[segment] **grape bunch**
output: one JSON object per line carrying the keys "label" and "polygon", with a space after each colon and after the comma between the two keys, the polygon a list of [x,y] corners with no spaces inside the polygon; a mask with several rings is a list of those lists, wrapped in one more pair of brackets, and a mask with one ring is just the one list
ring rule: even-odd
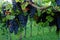
{"label": "grape bunch", "polygon": [[37,9],[31,5],[29,3],[26,8],[26,9],[30,9],[28,10],[27,11],[27,12],[30,17],[30,18],[34,17],[35,14]]}
{"label": "grape bunch", "polygon": [[33,1],[31,0],[24,0],[24,2],[30,1],[31,2]]}
{"label": "grape bunch", "polygon": [[30,10],[30,15],[29,13],[30,18],[34,17],[36,10],[35,8],[34,8]]}
{"label": "grape bunch", "polygon": [[17,22],[14,20],[8,20],[6,23],[9,29],[10,33],[13,33],[14,31],[14,34],[17,34],[18,30],[19,27]]}
{"label": "grape bunch", "polygon": [[22,14],[23,12],[21,7],[21,3],[19,2],[13,2],[13,9],[14,11],[19,10]]}
{"label": "grape bunch", "polygon": [[60,12],[58,11],[54,11],[52,12],[56,15],[54,15],[54,20],[56,21],[54,21],[57,28],[56,30],[57,34],[59,34],[60,28]]}
{"label": "grape bunch", "polygon": [[2,16],[0,11],[0,24],[2,21]]}
{"label": "grape bunch", "polygon": [[18,10],[20,10],[22,14],[23,12],[21,6],[21,4],[22,3],[18,2],[16,3]]}
{"label": "grape bunch", "polygon": [[2,12],[3,12],[2,16],[5,17],[6,15],[5,16],[6,9],[5,11],[5,6],[2,6]]}
{"label": "grape bunch", "polygon": [[40,15],[42,16],[39,16],[36,22],[37,23],[42,22],[46,22],[47,21],[46,17],[50,15],[46,13],[48,12],[45,12]]}
{"label": "grape bunch", "polygon": [[56,3],[59,7],[60,5],[60,0],[55,0]]}
{"label": "grape bunch", "polygon": [[25,15],[22,14],[18,15],[18,16],[20,23],[23,27],[26,26],[28,18],[28,16],[23,16]]}
{"label": "grape bunch", "polygon": [[16,6],[17,6],[15,1],[13,1],[12,4],[13,6],[13,10],[16,11]]}
{"label": "grape bunch", "polygon": [[56,25],[56,20],[51,21],[53,22],[49,22],[49,26],[52,27],[50,26]]}

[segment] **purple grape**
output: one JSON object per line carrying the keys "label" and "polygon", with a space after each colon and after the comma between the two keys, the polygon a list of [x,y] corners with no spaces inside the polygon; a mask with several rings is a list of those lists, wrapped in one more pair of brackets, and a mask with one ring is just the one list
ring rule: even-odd
{"label": "purple grape", "polygon": [[16,1],[15,0],[12,0],[13,10],[16,11],[16,6],[17,8]]}
{"label": "purple grape", "polygon": [[54,11],[52,12],[56,15],[54,15],[54,20],[56,21],[54,21],[57,29],[56,30],[57,35],[59,35],[60,27],[60,12],[58,11]]}
{"label": "purple grape", "polygon": [[14,28],[15,27],[11,25],[9,28],[10,33],[13,33]]}
{"label": "purple grape", "polygon": [[46,22],[47,21],[46,17],[50,14],[47,14],[47,12],[45,12],[40,15],[42,16],[39,16],[36,22],[37,23],[42,22]]}
{"label": "purple grape", "polygon": [[18,16],[20,22],[22,26],[26,26],[27,20],[28,20],[28,16],[25,16],[21,14]]}
{"label": "purple grape", "polygon": [[57,5],[60,6],[60,0],[55,0]]}
{"label": "purple grape", "polygon": [[[27,0],[24,0],[24,2],[27,2]],[[28,0],[31,2],[32,2],[32,0]]]}
{"label": "purple grape", "polygon": [[17,34],[18,30],[19,27],[17,22],[14,20],[9,20],[9,22],[8,22],[10,26],[9,27],[10,34],[11,33],[15,32],[13,33],[16,34]]}
{"label": "purple grape", "polygon": [[36,12],[36,8],[29,4],[28,5],[26,8],[30,8],[29,9],[27,12],[31,19],[32,18],[33,18]]}
{"label": "purple grape", "polygon": [[17,34],[18,32],[18,26],[14,26],[14,34]]}
{"label": "purple grape", "polygon": [[18,10],[20,10],[22,14],[23,12],[21,6],[21,4],[22,3],[18,2],[16,3]]}

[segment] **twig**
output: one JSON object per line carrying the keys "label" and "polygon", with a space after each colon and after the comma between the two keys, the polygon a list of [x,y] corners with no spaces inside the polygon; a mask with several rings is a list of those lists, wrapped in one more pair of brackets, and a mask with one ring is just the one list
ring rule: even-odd
{"label": "twig", "polygon": [[28,4],[30,4],[34,7],[41,10],[44,10],[51,7],[52,6],[44,7],[40,7],[34,4],[30,3]]}

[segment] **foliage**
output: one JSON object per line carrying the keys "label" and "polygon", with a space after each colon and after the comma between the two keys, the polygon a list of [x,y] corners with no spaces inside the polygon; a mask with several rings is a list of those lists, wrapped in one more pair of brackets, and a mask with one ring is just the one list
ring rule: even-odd
{"label": "foliage", "polygon": [[[53,7],[42,11],[42,13],[46,11],[47,11],[47,13],[52,15],[53,16],[54,16],[54,12],[53,14],[52,9],[53,8],[54,9],[57,10],[59,10],[60,12],[60,7],[58,6],[57,5],[55,1],[56,0],[35,0],[33,1],[37,6],[42,7],[52,6]],[[0,28],[4,27],[2,26],[7,26],[3,24],[5,24],[7,20],[10,20],[15,18],[15,15],[19,15],[21,12],[17,9],[16,8],[16,12],[12,10],[12,4],[8,3],[10,2],[5,2],[1,1],[0,4],[0,14],[4,14],[2,12],[2,5],[5,4],[6,4],[6,10],[11,9],[9,10],[11,13],[11,15],[7,15],[7,16],[3,18],[2,16],[2,22]],[[50,16],[48,16],[46,17],[47,21],[45,24],[44,22],[44,25],[43,24],[41,21],[40,24],[40,25],[44,26],[46,26],[46,24],[47,26],[49,21],[50,22],[54,19]],[[21,5],[21,6],[23,10],[24,11],[24,10],[28,4],[27,1],[26,3]],[[34,15],[40,16],[41,14],[41,10],[37,9],[37,13]],[[20,2],[23,3],[25,1],[23,0],[16,0],[16,2]],[[24,12],[24,15],[28,15],[26,14],[28,13]],[[34,25],[34,27],[35,27],[35,26]],[[40,27],[40,26],[39,25],[39,27]],[[5,30],[5,29],[4,28],[4,30]],[[29,30],[29,29],[28,28],[28,30]],[[47,28],[47,30],[48,30],[48,29]],[[20,33],[20,30],[19,31]],[[34,33],[33,32],[33,34],[34,34]],[[30,38],[29,37],[29,39],[30,39]]]}

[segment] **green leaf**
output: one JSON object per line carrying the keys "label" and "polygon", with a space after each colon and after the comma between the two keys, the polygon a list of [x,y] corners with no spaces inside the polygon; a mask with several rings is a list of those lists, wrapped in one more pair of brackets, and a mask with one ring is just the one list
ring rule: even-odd
{"label": "green leaf", "polygon": [[11,15],[7,15],[6,18],[7,20],[11,20],[15,18],[15,16]]}
{"label": "green leaf", "polygon": [[49,20],[49,22],[53,21],[53,18],[51,16],[47,16],[46,18],[48,22]]}

